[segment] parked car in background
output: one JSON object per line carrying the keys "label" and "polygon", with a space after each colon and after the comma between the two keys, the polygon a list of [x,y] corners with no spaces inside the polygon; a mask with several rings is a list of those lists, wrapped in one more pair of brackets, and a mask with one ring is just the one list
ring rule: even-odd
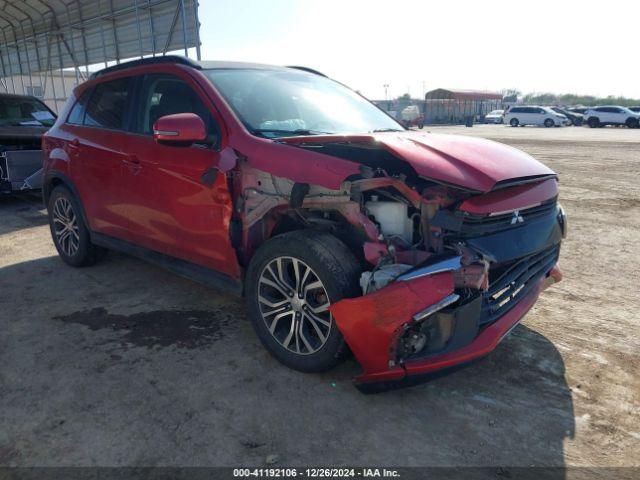
{"label": "parked car in background", "polygon": [[586,120],[589,126],[593,128],[609,125],[624,125],[630,128],[638,128],[640,125],[640,113],[633,111],[626,107],[618,106],[599,106],[588,109],[585,115]]}
{"label": "parked car in background", "polygon": [[517,325],[546,287],[562,278],[557,263],[567,221],[558,200],[557,174],[526,153],[487,139],[409,131],[354,91],[318,73],[284,67],[228,62],[197,62],[181,57],[155,57],[111,66],[76,88],[56,123],[43,138],[45,173],[44,192],[53,242],[62,260],[75,268],[98,262],[106,249],[128,252],[203,282],[246,296],[249,319],[266,349],[283,364],[302,372],[330,370],[352,352],[364,370],[354,379],[361,389],[426,374],[484,357]]}
{"label": "parked car in background", "polygon": [[56,116],[44,103],[34,97],[8,94],[0,94],[0,194],[4,194],[19,191],[38,189],[42,186],[42,162],[41,137],[55,121]]}
{"label": "parked car in background", "polygon": [[584,118],[583,114],[576,112],[572,112],[568,110],[558,107],[551,107],[552,110],[562,115],[566,116],[569,120],[571,125],[580,126],[584,123]]}
{"label": "parked car in background", "polygon": [[500,109],[496,110],[494,110],[488,113],[484,118],[484,122],[487,123],[500,124],[504,123],[504,110]]}
{"label": "parked car in background", "polygon": [[633,106],[628,108],[630,109],[630,110],[637,113],[640,113],[640,106]]}
{"label": "parked car in background", "polygon": [[571,112],[578,113],[584,115],[584,114],[589,108],[593,108],[591,107],[569,107],[565,110],[567,110]]}
{"label": "parked car in background", "polygon": [[543,126],[547,127],[562,126],[571,124],[566,116],[558,113],[547,107],[537,106],[513,106],[505,114],[504,121],[513,127],[529,125]]}
{"label": "parked car in background", "polygon": [[424,116],[417,105],[409,105],[402,110],[400,115],[401,119],[401,123],[407,128],[413,127],[417,127],[421,129],[424,127]]}

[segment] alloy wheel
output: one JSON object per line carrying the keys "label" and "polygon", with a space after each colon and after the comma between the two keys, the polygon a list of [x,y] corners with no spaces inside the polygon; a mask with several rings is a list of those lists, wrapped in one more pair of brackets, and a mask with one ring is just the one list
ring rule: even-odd
{"label": "alloy wheel", "polygon": [[80,243],[79,232],[77,218],[73,209],[71,202],[67,199],[63,197],[59,197],[55,201],[53,208],[53,223],[56,242],[65,255],[72,257],[77,253]]}
{"label": "alloy wheel", "polygon": [[301,355],[313,354],[322,348],[329,337],[333,323],[332,317],[329,311],[330,301],[324,285],[314,270],[301,260],[291,257],[277,257],[265,266],[260,276],[258,284],[258,302],[261,315],[269,332],[286,350]]}

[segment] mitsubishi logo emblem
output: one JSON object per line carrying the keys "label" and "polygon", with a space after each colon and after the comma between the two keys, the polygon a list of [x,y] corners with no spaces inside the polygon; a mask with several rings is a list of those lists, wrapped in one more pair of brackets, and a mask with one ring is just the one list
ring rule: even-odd
{"label": "mitsubishi logo emblem", "polygon": [[520,215],[519,210],[516,210],[513,212],[513,216],[510,223],[513,225],[524,222],[524,218]]}

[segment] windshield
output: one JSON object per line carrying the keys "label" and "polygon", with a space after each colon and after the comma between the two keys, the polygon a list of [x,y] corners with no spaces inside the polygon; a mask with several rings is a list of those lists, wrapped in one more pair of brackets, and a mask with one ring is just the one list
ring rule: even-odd
{"label": "windshield", "polygon": [[33,98],[15,96],[17,97],[0,97],[0,126],[52,126],[55,121],[55,117],[47,107],[41,102]]}
{"label": "windshield", "polygon": [[213,69],[204,71],[247,128],[254,134],[269,138],[299,135],[359,133],[382,131],[402,131],[403,127],[383,112],[356,93],[334,81],[322,76],[301,71],[287,70],[239,69]]}
{"label": "windshield", "polygon": [[491,111],[488,115],[502,115],[504,113],[503,110],[495,110]]}

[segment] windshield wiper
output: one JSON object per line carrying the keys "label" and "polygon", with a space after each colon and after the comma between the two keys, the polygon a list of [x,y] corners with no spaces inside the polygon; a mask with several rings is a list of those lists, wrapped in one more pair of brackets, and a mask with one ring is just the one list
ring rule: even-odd
{"label": "windshield wiper", "polygon": [[370,132],[371,133],[394,132],[400,132],[405,131],[400,129],[387,128],[383,128],[381,129],[375,129]]}
{"label": "windshield wiper", "polygon": [[252,132],[258,134],[267,133],[284,134],[280,136],[293,135],[316,135],[331,134],[331,132],[320,131],[316,130],[302,129],[291,130],[277,129],[263,128],[265,129],[253,129]]}

